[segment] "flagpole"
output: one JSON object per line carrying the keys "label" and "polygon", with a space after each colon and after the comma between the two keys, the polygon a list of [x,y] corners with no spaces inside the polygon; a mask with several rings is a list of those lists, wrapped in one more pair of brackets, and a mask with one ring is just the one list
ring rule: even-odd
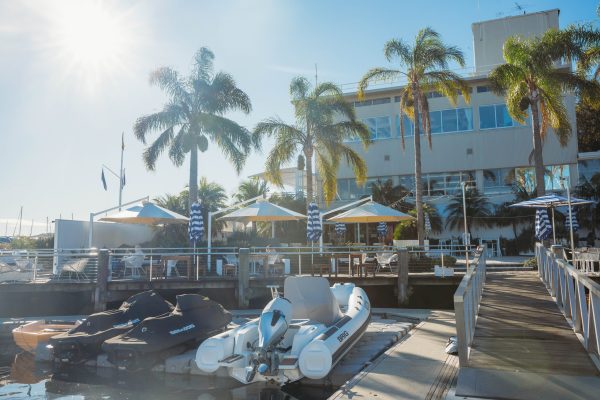
{"label": "flagpole", "polygon": [[119,180],[120,184],[119,195],[119,203],[118,201],[119,207],[119,211],[121,211],[122,201],[123,180],[123,166],[124,144],[124,132],[122,132],[122,146],[121,150],[120,167],[120,173]]}

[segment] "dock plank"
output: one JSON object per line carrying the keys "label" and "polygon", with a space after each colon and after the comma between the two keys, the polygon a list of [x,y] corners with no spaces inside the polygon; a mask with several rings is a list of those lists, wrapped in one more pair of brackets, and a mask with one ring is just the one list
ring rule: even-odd
{"label": "dock plank", "polygon": [[[581,391],[574,392],[572,397],[565,397],[566,390],[559,391],[563,397],[557,397],[550,392],[558,393],[557,385],[563,382],[585,382],[585,390],[600,389],[600,373],[581,344],[536,272],[512,272],[508,273],[489,273],[486,280],[468,364],[460,370],[456,392],[460,396],[487,397],[513,399],[546,398],[580,398]],[[534,381],[536,390],[531,390]]]}

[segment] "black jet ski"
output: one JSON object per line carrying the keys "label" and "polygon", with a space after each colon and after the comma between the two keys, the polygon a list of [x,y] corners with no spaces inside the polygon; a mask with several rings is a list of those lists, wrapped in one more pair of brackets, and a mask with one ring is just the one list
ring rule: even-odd
{"label": "black jet ski", "polygon": [[177,295],[177,304],[174,310],[169,314],[148,318],[129,331],[104,342],[101,349],[108,354],[108,360],[123,370],[135,370],[149,368],[166,358],[196,347],[207,338],[224,331],[232,319],[231,314],[219,304],[203,296],[194,294]]}
{"label": "black jet ski", "polygon": [[74,364],[81,363],[96,356],[100,353],[102,344],[105,340],[125,332],[137,325],[146,318],[166,314],[173,310],[173,305],[164,299],[157,293],[153,291],[145,291],[130,297],[116,310],[110,310],[90,315],[77,327],[65,333],[53,337],[48,341],[52,347],[55,361],[59,363]]}

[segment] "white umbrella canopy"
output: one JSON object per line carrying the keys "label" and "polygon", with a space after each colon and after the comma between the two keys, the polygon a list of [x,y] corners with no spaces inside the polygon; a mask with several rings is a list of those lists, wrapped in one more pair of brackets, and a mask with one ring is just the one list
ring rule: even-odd
{"label": "white umbrella canopy", "polygon": [[364,223],[387,222],[396,222],[414,219],[413,217],[394,209],[372,201],[366,203],[333,217],[328,219],[328,221],[347,223]]}
{"label": "white umbrella canopy", "polygon": [[300,220],[308,218],[304,215],[269,202],[265,200],[260,200],[255,203],[234,211],[219,218],[219,220],[236,221],[245,223],[252,222],[262,222],[285,221]]}
{"label": "white umbrella canopy", "polygon": [[115,214],[100,218],[99,221],[105,221],[125,223],[136,224],[156,225],[165,224],[188,224],[189,218],[159,206],[150,202],[143,202],[145,203],[132,205],[121,211]]}

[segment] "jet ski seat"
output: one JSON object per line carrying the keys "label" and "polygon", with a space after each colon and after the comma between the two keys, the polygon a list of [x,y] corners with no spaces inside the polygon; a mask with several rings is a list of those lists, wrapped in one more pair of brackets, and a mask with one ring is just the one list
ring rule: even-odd
{"label": "jet ski seat", "polygon": [[284,283],[284,296],[292,303],[292,319],[307,319],[322,323],[328,326],[333,324],[343,316],[338,303],[329,286],[327,279],[320,277],[287,277]]}

